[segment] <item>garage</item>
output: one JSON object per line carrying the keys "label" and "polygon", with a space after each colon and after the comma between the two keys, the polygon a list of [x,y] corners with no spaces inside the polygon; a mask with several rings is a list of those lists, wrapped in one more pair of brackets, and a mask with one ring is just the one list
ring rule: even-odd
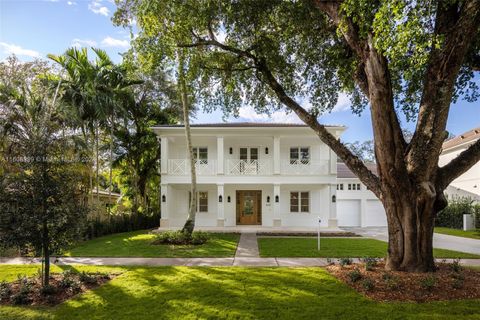
{"label": "garage", "polygon": [[342,227],[357,227],[361,225],[360,204],[360,200],[346,200],[342,199],[337,201],[337,213],[338,225]]}
{"label": "garage", "polygon": [[367,200],[366,203],[366,207],[365,220],[362,226],[366,227],[373,226],[387,226],[387,221],[385,211],[382,204],[379,200]]}

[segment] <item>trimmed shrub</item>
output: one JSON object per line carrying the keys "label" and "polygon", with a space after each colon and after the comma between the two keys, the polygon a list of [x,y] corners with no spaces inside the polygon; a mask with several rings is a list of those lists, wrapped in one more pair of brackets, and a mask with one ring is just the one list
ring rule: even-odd
{"label": "trimmed shrub", "polygon": [[369,291],[371,291],[374,287],[374,283],[371,279],[367,278],[366,278],[362,280],[361,284],[364,290]]}
{"label": "trimmed shrub", "polygon": [[435,276],[431,275],[429,275],[421,279],[420,280],[420,284],[423,289],[427,290],[431,290],[435,287],[436,283],[436,279]]}
{"label": "trimmed shrub", "polygon": [[9,299],[12,292],[11,285],[5,281],[1,281],[3,282],[0,282],[0,302],[3,301],[5,301]]}
{"label": "trimmed shrub", "polygon": [[360,273],[359,269],[355,268],[355,269],[349,272],[348,275],[349,280],[353,283],[358,281],[362,278],[361,271]]}
{"label": "trimmed shrub", "polygon": [[445,227],[457,229],[463,229],[463,214],[475,214],[478,216],[477,212],[480,212],[480,206],[474,205],[472,200],[469,198],[463,197],[449,200],[449,204],[446,208],[439,212],[435,220],[435,226],[441,227]]}
{"label": "trimmed shrub", "polygon": [[203,244],[207,241],[209,237],[207,233],[203,232],[193,232],[191,238],[188,234],[181,231],[167,231],[161,233],[157,235],[156,240],[152,243],[157,244],[165,244],[184,245],[188,244],[199,245]]}

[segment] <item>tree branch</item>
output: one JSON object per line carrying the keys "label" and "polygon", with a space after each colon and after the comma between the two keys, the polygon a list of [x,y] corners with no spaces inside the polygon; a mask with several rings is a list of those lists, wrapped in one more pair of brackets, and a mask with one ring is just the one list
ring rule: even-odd
{"label": "tree branch", "polygon": [[407,158],[410,172],[415,174],[420,181],[429,179],[431,175],[435,173],[438,167],[438,161],[442,144],[446,137],[446,127],[453,91],[457,77],[473,38],[478,31],[480,23],[480,0],[464,1],[459,8],[457,2],[439,1],[437,11],[435,26],[435,32],[436,38],[445,37],[444,44],[440,49],[433,46],[426,72],[423,92],[418,115],[416,130],[411,141]]}
{"label": "tree branch", "polygon": [[437,184],[441,190],[445,189],[452,181],[471,168],[475,164],[480,161],[480,139],[479,139],[454,159],[452,160],[446,165],[440,168],[437,177]]}

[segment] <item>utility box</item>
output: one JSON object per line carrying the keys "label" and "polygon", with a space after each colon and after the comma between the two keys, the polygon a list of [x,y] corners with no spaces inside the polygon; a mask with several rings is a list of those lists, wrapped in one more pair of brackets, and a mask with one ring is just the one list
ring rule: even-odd
{"label": "utility box", "polygon": [[473,230],[475,229],[475,222],[474,215],[472,214],[464,214],[463,217],[463,229],[464,231]]}

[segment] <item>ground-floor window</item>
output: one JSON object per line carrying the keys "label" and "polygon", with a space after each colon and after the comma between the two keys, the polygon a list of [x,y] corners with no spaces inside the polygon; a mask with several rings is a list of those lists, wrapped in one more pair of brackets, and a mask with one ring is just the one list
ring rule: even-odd
{"label": "ground-floor window", "polygon": [[[206,191],[200,191],[198,192],[197,193],[197,199],[196,197],[197,203],[197,212],[208,212],[208,192]],[[189,203],[190,205],[191,197],[191,192],[189,192]]]}
{"label": "ground-floor window", "polygon": [[310,211],[309,206],[309,192],[303,192],[294,191],[290,192],[290,212],[308,212]]}

